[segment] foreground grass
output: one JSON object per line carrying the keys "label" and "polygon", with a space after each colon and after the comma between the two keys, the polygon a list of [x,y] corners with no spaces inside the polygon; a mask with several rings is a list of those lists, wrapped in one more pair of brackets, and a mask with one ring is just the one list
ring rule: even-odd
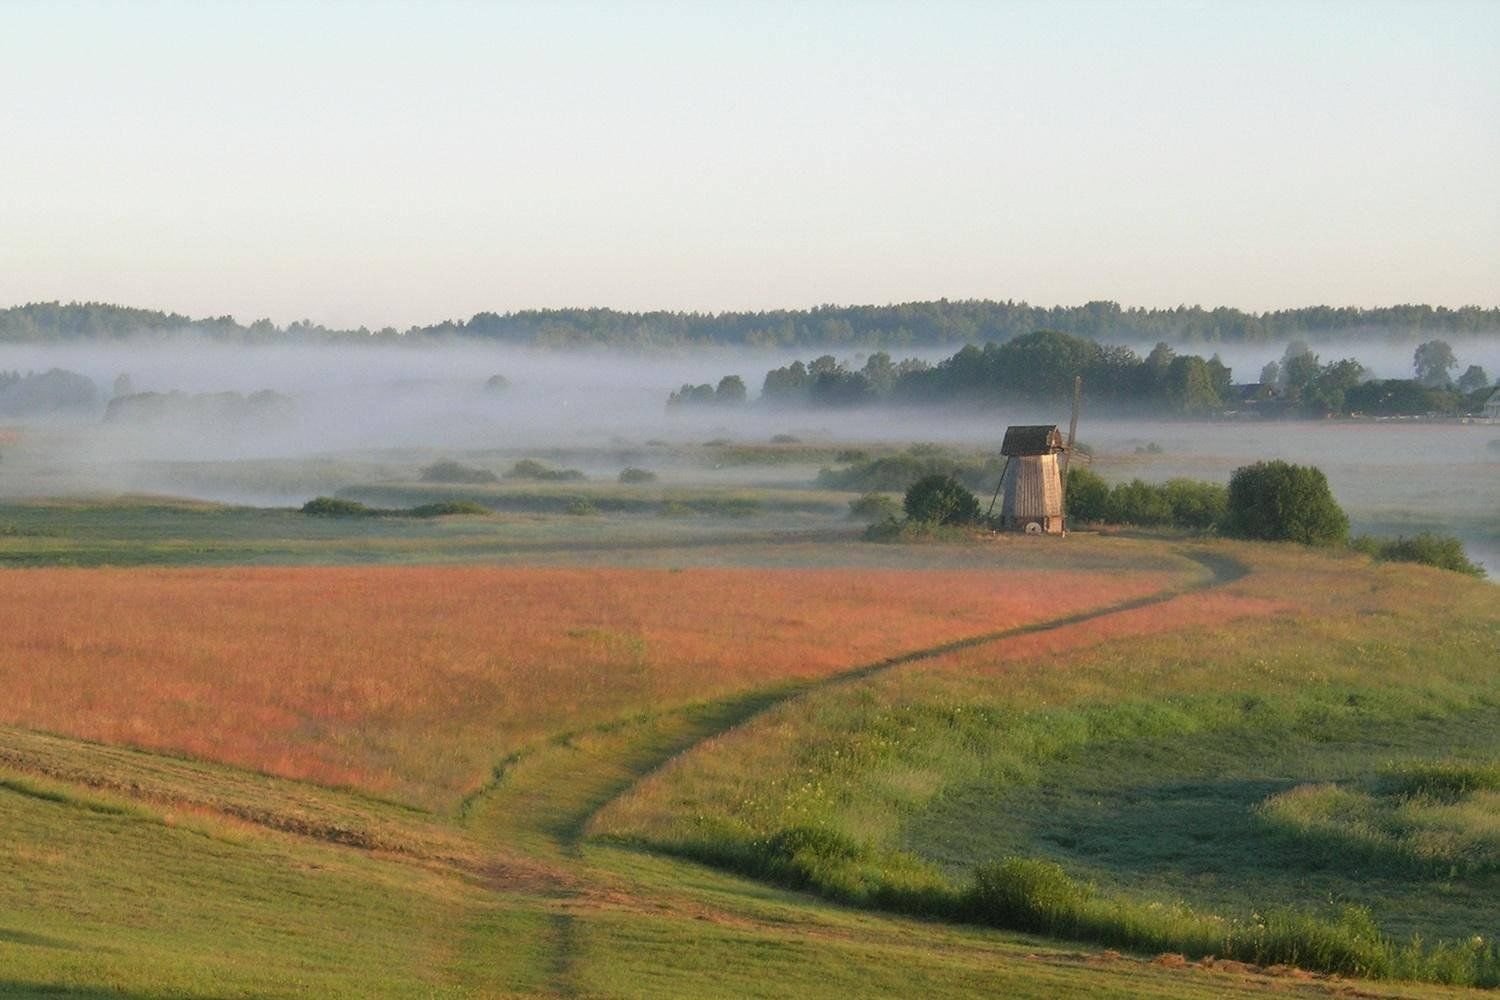
{"label": "foreground grass", "polygon": [[[164,809],[160,804],[11,773],[0,788],[0,996],[267,997],[621,996],[625,997],[913,995],[962,998],[982,991],[1037,998],[1092,992],[1119,997],[1250,997],[1276,992],[1325,996],[1328,985],[1310,977],[1268,976],[1218,962],[1197,967],[1072,951],[1029,938],[865,914],[657,857],[574,840],[579,817],[716,720],[709,714],[614,727],[540,750],[513,788],[502,784],[460,825],[351,801],[341,793],[271,782],[266,795],[298,798],[299,808],[322,816],[357,811],[382,841],[416,835],[425,822],[433,837],[465,839],[481,868],[456,868],[425,854],[350,849],[227,819],[215,810]],[[181,793],[229,784],[250,792],[265,779],[125,751],[128,761],[91,757],[116,751],[75,745],[74,763],[121,784],[141,780],[143,767]],[[1440,996],[1438,991],[1411,988],[1402,996]]]}
{"label": "foreground grass", "polygon": [[[1273,784],[1284,766],[1293,780],[1350,764],[1341,748],[1369,738],[1390,749],[1470,731],[1493,734],[1500,684],[1491,665],[1500,625],[1492,590],[1437,571],[1385,568],[1366,571],[1354,560],[1272,548],[1235,547],[1257,571],[1224,589],[1220,613],[1208,620],[1144,623],[1130,636],[1125,615],[1082,646],[1001,644],[821,691],[789,704],[679,759],[597,816],[591,829],[597,835],[702,859],[862,905],[1040,929],[1130,947],[1233,956],[1260,963],[1311,963],[1334,971],[1491,985],[1500,975],[1500,958],[1489,938],[1495,883],[1479,875],[1449,884],[1342,871],[1326,879],[1346,901],[1420,913],[1419,923],[1449,930],[1452,944],[1411,948],[1359,909],[1309,912],[1302,857],[1282,851],[1271,831],[1255,830],[1261,791],[1219,817],[1220,828],[1256,843],[1259,861],[1226,868],[1215,864],[1213,839],[1170,857],[1142,848],[1182,821],[1171,801],[1221,770],[1256,775],[1269,759]],[[1017,905],[985,903],[997,894],[1028,898],[1026,860],[974,872],[974,861],[1019,853],[1054,857],[1104,887],[1095,891],[1061,869],[1041,884],[1063,887],[1058,904],[1036,903],[1042,918]],[[1133,802],[1115,800],[1116,813],[1091,819],[1083,803],[1110,787],[1163,804],[1135,825]],[[1187,875],[1174,882],[1139,864]],[[1291,866],[1286,879],[1261,878]]]}
{"label": "foreground grass", "polygon": [[[1347,988],[1307,974],[1224,961],[1100,954],[1030,935],[1118,940],[1153,954],[1190,940],[1187,930],[1226,924],[1207,907],[1152,907],[1064,855],[1059,870],[1036,858],[974,870],[973,860],[1011,853],[989,804],[1047,787],[1072,761],[1128,790],[1133,767],[1151,775],[1222,738],[1229,757],[1264,729],[1272,743],[1339,745],[1369,719],[1420,714],[1435,733],[1490,730],[1464,641],[1492,642],[1490,619],[1461,593],[1439,586],[1373,633],[1288,601],[1274,552],[1232,548],[1206,554],[1221,567],[1248,558],[1257,571],[1236,585],[1046,630],[1021,630],[1005,641],[827,681],[762,679],[718,700],[631,712],[626,698],[592,725],[546,723],[450,816],[214,764],[0,728],[0,995],[32,995],[49,990],[134,996],[703,996],[973,995],[1244,996]],[[1294,643],[1266,686],[1265,709],[1248,710],[1238,655],[1258,654],[1299,615],[1377,647],[1444,602],[1451,613],[1411,640],[1459,634],[1413,703],[1395,666],[1376,657],[1370,689],[1348,689],[1338,658],[1316,679]],[[1034,566],[1040,552],[1107,579],[1122,565],[1181,570],[1151,542],[1074,539],[1076,546],[944,552],[941,547],[856,547],[842,558],[888,568],[979,563]],[[658,818],[700,833],[723,816],[772,820],[744,826],[749,872],[864,905],[853,909],[657,853],[669,843],[609,826]],[[1374,936],[1354,911],[1342,923],[1268,911],[1261,940],[1292,942],[1309,965]],[[1390,587],[1419,593],[1426,578],[1410,569],[1329,596],[1352,615],[1385,621]],[[1408,952],[1427,966],[1342,965],[1372,974],[1414,974],[1462,981],[1475,962],[1450,948],[1455,972],[1434,973],[1431,948]],[[681,776],[729,755],[721,790],[679,784]],[[1030,929],[1020,933],[884,915],[868,906]],[[1439,987],[1357,984],[1369,995],[1449,996]],[[1463,774],[1423,772],[1412,780],[1473,795]],[[804,566],[816,554],[780,546],[755,558]],[[1420,885],[1396,905],[1420,901],[1426,919],[1448,905]],[[1136,937],[1107,938],[1099,924],[1135,922]],[[663,787],[687,794],[661,811]],[[1402,697],[1359,700],[1386,687]],[[938,635],[963,622],[930,623]],[[1010,583],[1037,591],[1023,572]],[[1368,873],[1341,872],[1346,887]]]}

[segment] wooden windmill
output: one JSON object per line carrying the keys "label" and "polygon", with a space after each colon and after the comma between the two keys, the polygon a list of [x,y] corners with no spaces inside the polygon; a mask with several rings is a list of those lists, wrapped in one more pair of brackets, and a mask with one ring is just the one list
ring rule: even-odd
{"label": "wooden windmill", "polygon": [[1007,428],[1001,449],[1006,461],[988,513],[992,516],[997,502],[1001,505],[999,529],[1034,534],[1061,534],[1065,531],[1064,508],[1064,486],[1066,482],[1068,461],[1075,444],[1081,394],[1081,377],[1075,378],[1072,414],[1066,443],[1057,425],[1015,425]]}

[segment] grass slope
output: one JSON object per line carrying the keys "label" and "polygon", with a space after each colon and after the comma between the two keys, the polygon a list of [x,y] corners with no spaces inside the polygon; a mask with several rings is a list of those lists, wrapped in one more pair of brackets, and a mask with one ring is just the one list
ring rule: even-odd
{"label": "grass slope", "polygon": [[[1326,899],[1369,906],[1387,935],[1445,935],[1456,942],[1447,950],[1405,953],[1393,942],[1365,945],[1377,929],[1329,916],[1332,967],[1490,983],[1500,976],[1490,901],[1500,887],[1489,874],[1416,879],[1349,864],[1329,869],[1267,825],[1257,807],[1266,797],[1313,777],[1358,778],[1380,766],[1373,753],[1419,757],[1455,745],[1491,754],[1500,687],[1492,666],[1500,622],[1491,587],[1434,571],[1360,567],[1357,560],[1268,547],[1219,547],[1251,563],[1256,571],[1207,598],[1196,596],[1075,629],[995,644],[815,691],[681,757],[596,816],[591,830],[601,836],[699,858],[864,905],[1025,925],[1034,919],[1067,933],[1136,946],[1287,960],[1308,942],[1271,946],[1257,916]],[[1018,854],[1063,862],[1072,879],[1097,880],[1103,895],[1057,882],[1060,898],[1047,918],[988,912],[968,889],[976,862]],[[1196,616],[1192,603],[1209,599],[1215,613]]]}
{"label": "grass slope", "polygon": [[[1036,787],[1071,753],[1177,734],[1187,721],[1244,717],[1240,657],[1264,654],[1246,641],[1285,634],[1290,617],[1312,628],[1319,648],[1343,640],[1379,644],[1430,616],[1412,642],[1458,630],[1468,637],[1437,648],[1432,671],[1417,694],[1399,648],[1380,658],[1369,684],[1395,693],[1380,711],[1425,707],[1435,728],[1480,704],[1467,643],[1493,640],[1493,609],[1461,586],[1409,567],[1368,569],[1362,561],[1237,547],[1207,554],[1223,569],[1239,559],[1252,574],[1226,586],[1091,617],[1080,614],[956,650],[937,642],[918,657],[845,663],[852,672],[788,680],[768,675],[721,698],[635,712],[626,699],[588,725],[545,723],[453,811],[430,811],[225,766],[11,728],[0,730],[0,997],[61,991],[80,996],[697,996],[998,995],[1039,998],[1082,993],[1127,997],[1316,996],[1353,988],[1371,996],[1456,996],[1440,986],[1343,982],[1293,970],[1105,952],[1033,936],[854,909],[660,853],[667,842],[644,825],[738,816],[747,789],[785,797],[783,763],[796,760],[823,783],[795,801],[867,837],[872,857],[913,858],[913,869],[943,880],[941,790]],[[1115,573],[1130,563],[1185,583],[1181,560],[1152,542],[1075,538],[1067,547],[1003,546],[978,553],[935,546],[776,547],[739,555],[751,563],[928,567],[1064,561],[1081,571]],[[1342,733],[1322,696],[1295,702],[1319,683],[1346,696],[1341,653],[1319,678],[1294,642],[1269,695],[1294,697],[1288,720]],[[882,745],[866,742],[883,702],[916,725],[924,739]],[[1290,607],[1286,572],[1316,589],[1349,578],[1325,606]],[[707,767],[728,782],[722,790],[682,781]],[[1213,695],[1235,711],[1199,713],[1194,698]],[[812,734],[800,720],[854,727]],[[1421,595],[1392,611],[1392,591]],[[1368,637],[1359,625],[1392,618]],[[1165,708],[1147,710],[1154,690]]]}

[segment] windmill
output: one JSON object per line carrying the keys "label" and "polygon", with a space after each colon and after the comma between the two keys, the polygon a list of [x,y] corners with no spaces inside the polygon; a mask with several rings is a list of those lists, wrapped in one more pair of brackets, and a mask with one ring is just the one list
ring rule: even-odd
{"label": "windmill", "polygon": [[1068,436],[1065,443],[1057,425],[1014,425],[1007,428],[1001,449],[1006,461],[988,512],[992,517],[997,501],[1001,504],[1000,529],[1035,534],[1064,534],[1064,487],[1069,457],[1074,449],[1081,397],[1081,377],[1075,377],[1073,404]]}

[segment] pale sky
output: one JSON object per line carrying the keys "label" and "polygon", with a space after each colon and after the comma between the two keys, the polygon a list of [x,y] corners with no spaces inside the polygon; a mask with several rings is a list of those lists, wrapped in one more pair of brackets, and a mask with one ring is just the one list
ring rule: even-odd
{"label": "pale sky", "polygon": [[402,327],[480,311],[566,305],[714,310],[982,297],[1060,304],[1112,298],[1128,305],[1222,304],[1257,310],[1311,304],[1500,304],[1500,3],[1021,3],[583,4],[11,3],[0,8],[0,306],[50,299],[102,300],[192,313]]}

